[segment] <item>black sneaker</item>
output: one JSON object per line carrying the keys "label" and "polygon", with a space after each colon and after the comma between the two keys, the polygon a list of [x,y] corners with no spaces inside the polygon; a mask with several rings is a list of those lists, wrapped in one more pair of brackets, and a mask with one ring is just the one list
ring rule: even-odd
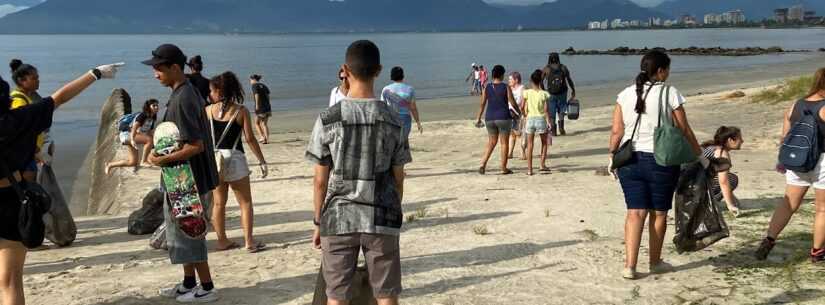
{"label": "black sneaker", "polygon": [[811,249],[810,255],[812,263],[817,263],[822,261],[825,260],[825,248],[821,249]]}
{"label": "black sneaker", "polygon": [[765,260],[775,245],[777,241],[769,239],[766,237],[761,243],[759,247],[756,251],[755,254],[755,258],[758,260]]}

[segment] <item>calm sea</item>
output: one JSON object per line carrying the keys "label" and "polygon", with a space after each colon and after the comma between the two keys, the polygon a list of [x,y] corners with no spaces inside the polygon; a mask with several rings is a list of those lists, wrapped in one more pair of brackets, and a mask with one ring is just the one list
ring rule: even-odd
{"label": "calm sea", "polygon": [[[235,71],[243,81],[252,73],[262,74],[272,93],[274,111],[323,108],[327,102],[330,89],[336,82],[337,70],[343,60],[345,48],[356,39],[372,39],[381,49],[385,73],[380,77],[388,82],[388,70],[393,66],[404,66],[409,83],[416,87],[419,98],[429,98],[464,95],[468,89],[464,80],[474,62],[490,67],[500,63],[510,71],[519,71],[525,74],[545,64],[548,52],[559,51],[571,46],[577,49],[607,49],[619,46],[642,47],[713,47],[779,46],[788,49],[814,49],[825,47],[825,29],[762,30],[758,29],[705,29],[701,30],[673,30],[586,32],[440,33],[255,35],[56,35],[2,36],[4,43],[0,45],[0,61],[4,62],[17,57],[39,68],[42,95],[48,95],[61,84],[97,65],[122,61],[127,63],[117,80],[100,82],[57,113],[52,131],[60,153],[56,167],[67,192],[82,158],[94,140],[100,107],[114,87],[127,88],[137,104],[148,98],[166,99],[170,91],[160,86],[154,79],[150,68],[140,64],[158,44],[175,42],[188,55],[203,55],[206,75],[212,75],[228,70]],[[570,67],[577,85],[584,86],[631,78],[638,69],[638,57],[602,56],[561,57],[563,62]],[[787,54],[737,58],[721,57],[680,57],[672,67],[674,72],[729,70],[760,64],[772,64],[802,60],[811,54]],[[0,75],[8,79],[9,72],[0,70]]]}

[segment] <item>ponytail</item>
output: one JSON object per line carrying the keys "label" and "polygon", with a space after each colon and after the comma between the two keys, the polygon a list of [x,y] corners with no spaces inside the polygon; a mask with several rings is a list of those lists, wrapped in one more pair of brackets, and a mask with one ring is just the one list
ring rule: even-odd
{"label": "ponytail", "polygon": [[641,61],[641,70],[636,79],[636,88],[637,100],[635,110],[639,115],[646,112],[646,104],[645,100],[650,91],[653,87],[653,83],[645,92],[644,85],[649,82],[654,83],[655,77],[660,70],[670,68],[671,61],[668,55],[659,49],[653,49],[645,54]]}
{"label": "ponytail", "polygon": [[713,139],[702,143],[701,147],[718,146],[724,148],[728,140],[741,138],[742,134],[740,129],[738,127],[730,126],[722,126],[717,129]]}
{"label": "ponytail", "polygon": [[[646,93],[644,89],[644,86],[650,79],[646,72],[642,71],[636,78],[636,91],[637,99],[635,107],[636,114],[640,114],[645,113],[646,109],[645,99]],[[648,93],[652,89],[652,85],[647,91]]]}
{"label": "ponytail", "polygon": [[214,77],[210,81],[210,85],[215,88],[219,93],[223,100],[214,102],[221,102],[221,113],[226,113],[226,112],[231,104],[243,104],[244,100],[244,92],[242,87],[235,74],[228,71]]}

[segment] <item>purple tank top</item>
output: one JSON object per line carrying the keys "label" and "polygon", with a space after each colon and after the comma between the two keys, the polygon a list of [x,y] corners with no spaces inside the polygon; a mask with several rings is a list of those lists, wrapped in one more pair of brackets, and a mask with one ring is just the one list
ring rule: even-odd
{"label": "purple tank top", "polygon": [[491,83],[486,86],[485,92],[487,101],[486,114],[485,120],[489,121],[500,120],[508,120],[512,119],[509,110],[508,104],[507,85],[504,83],[495,84]]}

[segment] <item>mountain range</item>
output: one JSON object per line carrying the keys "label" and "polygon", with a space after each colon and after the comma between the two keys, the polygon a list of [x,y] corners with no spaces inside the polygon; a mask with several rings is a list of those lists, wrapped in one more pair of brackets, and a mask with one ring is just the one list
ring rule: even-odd
{"label": "mountain range", "polygon": [[31,8],[0,18],[0,33],[215,33],[330,32],[373,31],[471,31],[509,30],[521,27],[528,29],[553,29],[583,27],[587,21],[594,19],[665,17],[666,14],[642,7],[628,0],[563,0],[531,6],[512,6],[492,5],[480,0],[306,0],[296,1],[274,0],[246,0],[241,4],[235,0],[49,0]]}

